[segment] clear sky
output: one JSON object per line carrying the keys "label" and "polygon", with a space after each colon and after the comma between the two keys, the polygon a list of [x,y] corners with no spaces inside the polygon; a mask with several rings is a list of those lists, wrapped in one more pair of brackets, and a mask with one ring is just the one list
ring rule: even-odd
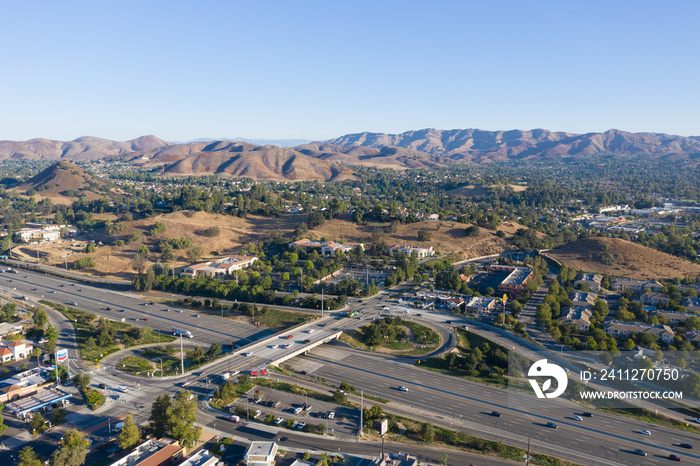
{"label": "clear sky", "polygon": [[321,140],[362,131],[397,133],[421,128],[542,129],[579,133],[604,131],[613,128],[635,132],[647,131],[700,136],[700,1],[465,1],[356,0],[290,1],[173,1],[58,1],[4,2],[0,3],[0,139],[21,140],[39,137],[68,140],[87,135],[125,141],[148,133],[177,142],[201,137],[298,138]]}

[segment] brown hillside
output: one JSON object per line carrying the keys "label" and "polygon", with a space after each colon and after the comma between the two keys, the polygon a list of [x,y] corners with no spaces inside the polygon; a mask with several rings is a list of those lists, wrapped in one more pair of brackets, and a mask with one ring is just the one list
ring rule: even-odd
{"label": "brown hillside", "polygon": [[81,160],[93,160],[141,151],[151,151],[159,147],[171,145],[171,143],[165,142],[154,136],[144,136],[131,140],[122,142],[93,137],[86,136],[70,141],[60,141],[45,139],[34,139],[26,141],[0,141],[0,159],[35,159],[57,160],[64,159],[76,161]]}
{"label": "brown hillside", "polygon": [[[700,276],[700,265],[647,247],[617,238],[588,238],[575,241],[561,246],[546,253],[572,268],[589,272],[636,279],[668,279],[676,277],[695,277]],[[600,261],[604,254],[611,254],[617,262],[612,265],[607,265]]]}
{"label": "brown hillside", "polygon": [[67,160],[62,160],[52,165],[14,189],[18,191],[23,192],[33,189],[37,192],[37,196],[41,198],[49,197],[55,202],[70,202],[70,197],[67,192],[74,191],[91,199],[96,199],[105,195],[101,190],[107,191],[111,188],[103,181],[95,178],[73,163]]}

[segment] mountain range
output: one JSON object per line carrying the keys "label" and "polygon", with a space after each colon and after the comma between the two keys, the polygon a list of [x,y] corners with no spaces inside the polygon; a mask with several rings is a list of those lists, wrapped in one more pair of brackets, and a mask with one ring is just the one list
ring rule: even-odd
{"label": "mountain range", "polygon": [[[80,161],[116,157],[136,165],[157,168],[167,175],[212,174],[226,176],[276,180],[337,180],[352,177],[351,166],[367,166],[392,169],[427,168],[466,163],[489,163],[494,161],[544,159],[593,155],[607,155],[669,157],[700,159],[700,137],[687,137],[658,133],[632,133],[613,129],[602,133],[577,134],[539,129],[532,130],[488,131],[475,129],[447,130],[424,129],[398,134],[370,133],[349,134],[323,142],[312,142],[284,148],[283,144],[258,145],[243,141],[221,140],[201,140],[185,143],[171,143],[150,135],[123,142],[87,137],[65,142],[45,139],[34,139],[26,141],[0,141],[0,159],[61,160]],[[266,140],[261,142],[288,142],[292,140]]]}

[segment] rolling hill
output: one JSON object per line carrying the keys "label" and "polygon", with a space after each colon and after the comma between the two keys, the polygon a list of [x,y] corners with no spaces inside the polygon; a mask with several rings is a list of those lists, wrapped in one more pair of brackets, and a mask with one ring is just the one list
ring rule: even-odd
{"label": "rolling hill", "polygon": [[[551,250],[546,253],[571,268],[588,272],[606,274],[615,277],[622,277],[636,279],[652,279],[682,277],[695,277],[700,276],[700,265],[626,240],[615,238],[582,238]],[[612,261],[603,262],[606,254],[612,257]]]}
{"label": "rolling hill", "polygon": [[153,136],[144,136],[124,142],[113,141],[94,137],[85,136],[71,141],[65,142],[46,139],[34,139],[26,141],[0,141],[0,159],[60,160],[65,159],[74,161],[85,160],[95,160],[107,157],[143,151],[148,151],[167,146],[172,144]]}
{"label": "rolling hill", "polygon": [[343,147],[354,147],[358,146],[376,148],[399,147],[441,156],[460,162],[485,163],[496,160],[524,159],[606,154],[619,155],[661,155],[682,154],[695,157],[700,156],[700,139],[693,137],[687,137],[657,133],[631,133],[614,129],[601,133],[576,134],[539,129],[528,131],[515,130],[509,131],[486,131],[475,129],[451,130],[424,129],[397,134],[371,133],[367,132],[347,135],[332,139],[327,143]]}
{"label": "rolling hill", "polygon": [[40,198],[48,197],[60,203],[62,199],[74,198],[84,194],[90,199],[95,199],[103,196],[112,188],[109,184],[98,178],[94,177],[72,162],[65,160],[61,160],[47,168],[24,183],[12,189],[21,192],[35,190]]}

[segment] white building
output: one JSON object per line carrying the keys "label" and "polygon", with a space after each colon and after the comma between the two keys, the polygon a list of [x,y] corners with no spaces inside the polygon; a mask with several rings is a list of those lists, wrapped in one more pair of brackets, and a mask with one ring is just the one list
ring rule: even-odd
{"label": "white building", "polygon": [[254,441],[250,445],[244,456],[247,466],[269,466],[274,463],[276,454],[278,450],[278,445],[274,442],[267,442]]}
{"label": "white building", "polygon": [[652,292],[658,292],[663,289],[663,285],[656,281],[635,280],[623,279],[613,279],[611,285],[614,290],[620,292],[628,289],[638,294],[648,289]]}
{"label": "white building", "polygon": [[603,277],[601,275],[588,273],[582,273],[578,274],[574,282],[574,286],[577,287],[587,285],[589,290],[596,293],[600,291],[602,280]]}
{"label": "white building", "polygon": [[23,228],[14,235],[20,240],[25,242],[44,241],[54,241],[60,239],[61,235],[60,230],[49,230],[38,228]]}
{"label": "white building", "polygon": [[410,256],[414,255],[419,258],[429,257],[434,255],[435,253],[432,246],[426,248],[418,246],[412,245],[401,245],[397,244],[389,248],[389,254],[391,255],[403,252],[404,253]]}
{"label": "white building", "polygon": [[630,322],[612,321],[604,326],[605,333],[617,339],[626,339],[630,337],[632,333],[646,333],[654,335],[656,339],[666,343],[671,343],[673,340],[675,335],[672,329],[667,325],[657,325],[636,323]]}
{"label": "white building", "polygon": [[185,267],[179,276],[189,276],[193,278],[200,276],[207,276],[211,277],[224,276],[241,269],[249,267],[259,258],[255,256],[230,256],[218,260],[195,264]]}
{"label": "white building", "polygon": [[585,307],[577,306],[562,309],[562,316],[556,319],[564,324],[574,325],[580,332],[587,332],[590,328],[590,319],[592,315],[592,310]]}
{"label": "white building", "polygon": [[364,243],[360,243],[348,242],[344,243],[334,242],[318,241],[305,238],[288,244],[289,247],[296,246],[307,248],[313,248],[318,250],[321,255],[330,254],[328,255],[334,256],[336,252],[343,252],[347,253],[358,247],[364,250]]}

